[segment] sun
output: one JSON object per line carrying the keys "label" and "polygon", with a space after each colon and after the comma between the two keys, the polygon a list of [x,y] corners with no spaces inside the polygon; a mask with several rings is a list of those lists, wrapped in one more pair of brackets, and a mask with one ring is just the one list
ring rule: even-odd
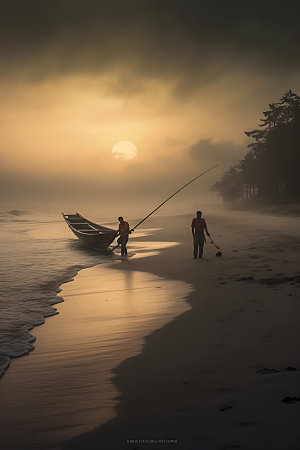
{"label": "sun", "polygon": [[112,154],[115,159],[121,161],[129,160],[135,158],[137,155],[137,148],[132,142],[128,141],[121,141],[117,143],[116,143],[112,149]]}

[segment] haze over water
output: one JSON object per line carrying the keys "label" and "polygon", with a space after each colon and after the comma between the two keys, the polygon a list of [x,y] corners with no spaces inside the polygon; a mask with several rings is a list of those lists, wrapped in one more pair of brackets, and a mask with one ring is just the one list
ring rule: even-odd
{"label": "haze over water", "polygon": [[[288,0],[285,5],[268,1],[232,2],[230,8],[227,3],[189,2],[188,6],[181,0],[144,2],[130,1],[125,6],[123,1],[103,2],[90,1],[89,8],[83,9],[81,2],[66,0],[62,2],[25,2],[3,3],[0,16],[0,63],[1,67],[0,96],[1,159],[0,184],[4,205],[23,208],[41,205],[66,208],[81,201],[98,201],[100,208],[115,214],[112,204],[118,209],[132,210],[135,202],[135,215],[143,214],[141,204],[154,205],[192,177],[216,163],[221,168],[200,183],[190,194],[194,200],[206,197],[208,189],[228,167],[242,159],[248,142],[243,131],[256,127],[262,111],[290,88],[299,92],[298,30],[299,4]],[[112,149],[119,141],[131,141],[137,148],[136,158],[116,161],[112,156]]]}

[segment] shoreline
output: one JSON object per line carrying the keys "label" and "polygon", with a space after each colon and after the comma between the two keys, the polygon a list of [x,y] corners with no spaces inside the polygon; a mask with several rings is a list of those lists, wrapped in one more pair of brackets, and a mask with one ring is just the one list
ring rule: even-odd
{"label": "shoreline", "polygon": [[[130,356],[141,351],[144,336],[187,308],[187,304],[181,298],[190,287],[180,282],[170,282],[161,277],[135,271],[125,274],[122,267],[128,262],[116,257],[78,272],[72,283],[63,284],[60,295],[65,299],[58,309],[59,314],[36,331],[37,344],[34,352],[27,358],[21,358],[13,364],[10,374],[2,380],[2,405],[7,413],[1,415],[1,434],[7,449],[19,449],[21,441],[24,449],[52,448],[55,442],[58,449],[63,441],[97,426],[101,418],[106,420],[114,415],[115,398],[118,394],[116,389],[109,381],[111,369]],[[149,250],[141,235],[138,247],[143,255],[155,254],[161,243],[152,241]],[[12,434],[13,427],[18,429]],[[15,409],[19,413],[15,417]],[[19,419],[24,415],[21,423]]]}
{"label": "shoreline", "polygon": [[[300,438],[297,426],[299,407],[298,403],[300,379],[300,358],[297,351],[300,341],[297,331],[300,325],[299,273],[300,232],[297,219],[248,213],[222,212],[217,215],[207,213],[208,227],[216,243],[222,246],[223,258],[216,258],[214,246],[206,245],[203,260],[192,260],[191,215],[159,216],[151,221],[153,236],[143,232],[128,246],[133,248],[137,255],[128,259],[117,257],[105,263],[111,274],[106,289],[98,275],[94,279],[93,286],[88,278],[83,290],[77,280],[85,278],[80,269],[74,283],[65,283],[74,298],[64,302],[65,314],[59,314],[38,331],[36,351],[28,358],[20,358],[9,377],[3,379],[3,405],[9,405],[12,413],[23,396],[38,400],[27,409],[35,420],[26,417],[31,432],[36,419],[42,427],[49,430],[43,449],[55,438],[57,420],[62,421],[61,426],[66,440],[55,449],[105,448],[105,450],[141,449],[148,448],[147,439],[153,439],[151,446],[157,449],[173,446],[182,450],[198,448],[221,450],[237,445],[244,449],[260,448],[260,439],[269,445],[263,447],[269,450],[296,450],[293,446]],[[76,340],[80,329],[90,337],[96,319],[103,316],[98,309],[99,299],[89,302],[83,296],[117,289],[115,277],[117,273],[130,285],[120,290],[120,297],[130,307],[126,292],[137,289],[136,305],[140,303],[140,294],[149,299],[156,293],[173,296],[167,289],[156,290],[156,285],[146,292],[139,279],[154,274],[165,280],[178,281],[193,287],[193,292],[184,300],[191,308],[143,337],[142,350],[129,358],[126,352],[122,363],[114,366],[110,386],[118,392],[117,416],[98,427],[102,407],[99,398],[87,406],[86,401],[92,373],[95,387],[102,358],[98,350],[101,337],[94,338],[96,353],[86,352],[86,340]],[[68,418],[64,405],[67,391],[76,404],[74,419]],[[43,407],[48,408],[49,398],[58,409],[54,412],[55,421],[46,422],[43,418]],[[78,413],[84,406],[90,416],[89,433]],[[83,363],[78,373],[74,366],[76,353]],[[275,443],[272,436],[275,423],[281,436]],[[97,271],[92,263],[86,271],[88,276]],[[119,332],[111,330],[109,334],[113,339]],[[116,320],[123,315],[117,306]],[[16,418],[8,422],[11,426],[19,422]],[[292,404],[281,402],[285,398],[290,398]],[[31,435],[27,429],[23,437]],[[214,436],[216,427],[220,436]],[[3,415],[5,432],[8,436]],[[11,393],[16,400],[10,400]]]}
{"label": "shoreline", "polygon": [[[47,318],[57,314],[55,306],[64,300],[59,295],[61,285],[74,278],[80,269],[94,266],[99,260],[99,253],[89,252],[74,239],[70,238],[69,231],[62,220],[58,218],[56,213],[42,213],[38,211],[31,211],[29,219],[24,219],[23,211],[13,210],[13,216],[6,214],[1,226],[2,263],[4,268],[1,288],[3,304],[3,313],[1,326],[0,379],[4,376],[11,363],[15,360],[31,354],[34,347],[35,338],[33,329],[44,324]],[[12,219],[14,215],[21,216],[17,219]]]}
{"label": "shoreline", "polygon": [[[260,405],[259,396],[261,392],[257,372],[266,368],[276,366],[274,373],[281,373],[288,378],[293,390],[299,376],[297,372],[284,372],[287,367],[300,367],[299,357],[292,351],[271,350],[275,339],[272,327],[281,327],[273,311],[270,337],[256,336],[265,333],[264,312],[255,308],[272,307],[271,299],[276,298],[279,311],[284,314],[281,296],[285,294],[298,312],[298,306],[290,296],[296,296],[296,291],[284,279],[284,275],[276,274],[274,280],[270,275],[281,266],[281,261],[266,256],[251,244],[252,230],[247,229],[246,236],[239,236],[231,251],[220,233],[214,232],[214,240],[222,238],[225,258],[215,258],[210,255],[202,261],[191,261],[191,237],[186,233],[183,237],[181,230],[176,232],[184,245],[163,251],[153,266],[153,259],[132,261],[123,270],[139,270],[157,274],[163,273],[168,279],[183,279],[194,284],[195,290],[187,299],[192,308],[147,337],[142,353],[126,360],[115,368],[112,381],[121,393],[117,410],[118,416],[94,431],[66,443],[65,449],[94,448],[102,444],[107,449],[146,448],[142,442],[130,442],[130,437],[177,438],[176,448],[194,448],[201,443],[210,449],[219,448],[228,441],[228,445],[240,445],[229,440],[242,441],[247,435],[248,449],[257,444],[252,426],[244,428],[238,424],[241,410],[245,413],[240,402],[244,396],[251,405],[252,417],[255,400],[261,409],[268,409],[268,405]],[[263,216],[260,220],[255,238],[259,243],[271,234]],[[276,228],[280,221],[279,217],[273,225],[269,246],[274,245],[272,240],[276,241],[277,248],[281,251]],[[195,278],[195,264],[202,264],[204,278],[200,281]],[[234,340],[231,332],[232,320],[234,324],[235,335],[245,340],[243,351],[240,343]],[[199,303],[199,287],[212,296]],[[216,424],[223,430],[218,440],[211,435]],[[198,421],[206,424],[201,437],[196,431]],[[202,363],[197,359],[200,353],[209,355],[208,361]],[[173,263],[184,258],[186,266],[185,270]],[[243,328],[236,319],[247,312]],[[295,260],[284,266],[290,276]],[[248,361],[249,355],[254,350],[257,356],[252,363]],[[295,441],[297,433],[293,427],[289,440]],[[226,423],[226,416],[235,418],[236,423]],[[225,261],[235,265],[234,272],[226,265]],[[241,266],[240,261],[247,255],[249,260]],[[252,400],[248,393],[255,388],[256,392]],[[229,224],[230,232],[241,228]],[[165,444],[156,443],[155,448],[165,448]],[[228,355],[232,355],[232,364],[228,366]],[[279,399],[272,417],[281,405]],[[249,326],[251,322],[256,328],[255,334]],[[290,417],[291,427],[295,424],[294,417]],[[292,222],[293,234],[298,224]],[[192,329],[195,334],[194,338],[188,335]],[[159,235],[166,239],[164,229]],[[159,220],[168,222],[169,219],[159,217]],[[180,221],[189,222],[184,215]],[[246,223],[250,215],[245,213]],[[220,411],[226,411],[226,415],[220,415]],[[176,240],[176,235],[172,234],[172,240]],[[285,217],[283,223],[291,220]],[[207,323],[212,327],[208,332]],[[266,439],[262,431],[260,437]],[[266,448],[284,448],[271,446]]]}
{"label": "shoreline", "polygon": [[47,314],[43,314],[43,320],[37,323],[31,324],[25,327],[24,331],[28,333],[28,337],[27,342],[29,345],[28,350],[22,352],[13,356],[5,355],[6,362],[4,362],[0,369],[0,382],[7,372],[13,360],[19,359],[29,355],[35,348],[34,343],[36,342],[36,338],[31,332],[37,328],[45,324],[47,318],[50,318],[58,314],[57,310],[54,305],[57,305],[64,302],[64,299],[58,294],[62,291],[61,287],[65,284],[73,281],[78,274],[80,270],[87,268],[93,267],[97,263],[85,266],[71,266],[67,269],[68,273],[63,281],[60,280],[53,284],[52,289],[49,289],[49,295],[53,296],[53,300],[48,302],[49,307],[53,310],[52,312]]}

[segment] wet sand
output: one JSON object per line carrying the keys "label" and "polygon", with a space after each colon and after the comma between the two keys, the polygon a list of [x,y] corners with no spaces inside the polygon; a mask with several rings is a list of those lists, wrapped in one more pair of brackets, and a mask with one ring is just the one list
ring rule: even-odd
{"label": "wet sand", "polygon": [[154,218],[151,222],[154,227],[162,227],[152,239],[167,241],[179,241],[182,245],[164,249],[159,255],[147,258],[132,258],[121,266],[123,271],[142,271],[194,285],[194,290],[187,298],[192,308],[150,335],[141,353],[124,361],[114,371],[113,383],[121,394],[117,410],[118,416],[103,426],[68,443],[66,449],[123,449],[164,448],[218,450],[230,448],[284,450],[299,448],[300,436],[299,422],[300,412],[300,333],[299,258],[300,242],[299,219],[251,213],[224,213],[218,215],[206,214],[210,231],[216,242],[222,244],[223,257],[217,258],[213,246],[206,245],[204,260],[193,260],[190,229],[191,215],[172,218]]}
{"label": "wet sand", "polygon": [[[125,359],[142,351],[143,340],[145,336],[190,308],[184,300],[191,289],[187,284],[180,281],[166,280],[153,274],[135,271],[124,271],[122,267],[129,262],[116,255],[112,257],[100,257],[102,263],[91,268],[81,270],[72,282],[64,284],[59,295],[64,297],[64,302],[56,306],[60,314],[46,320],[45,325],[32,329],[32,334],[36,337],[35,350],[26,357],[13,360],[10,368],[1,381],[0,390],[1,403],[0,424],[1,448],[8,450],[58,449],[64,441],[94,428],[115,416],[115,409],[119,392],[110,381],[112,369]],[[153,241],[148,245],[143,236],[150,234],[151,229],[137,234],[139,254],[135,258],[159,254],[160,247],[170,247],[176,243],[157,243]]]}

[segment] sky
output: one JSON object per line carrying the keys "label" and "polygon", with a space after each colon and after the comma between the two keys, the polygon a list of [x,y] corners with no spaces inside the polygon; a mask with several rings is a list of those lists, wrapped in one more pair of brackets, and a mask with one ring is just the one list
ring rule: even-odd
{"label": "sky", "polygon": [[[0,2],[0,183],[2,206],[17,208],[49,206],[71,212],[70,208],[84,208],[88,203],[104,210],[106,218],[109,214],[138,214],[146,212],[192,178],[217,163],[218,168],[198,181],[179,196],[169,210],[185,211],[213,198],[208,188],[231,166],[243,158],[249,142],[243,132],[256,128],[269,103],[276,101],[289,89],[300,92],[299,30],[298,21],[300,10],[299,1],[223,1],[209,2],[190,0],[109,0],[71,0],[16,1]],[[131,160],[113,159],[112,148],[120,141],[130,141],[137,147],[137,156]]]}

